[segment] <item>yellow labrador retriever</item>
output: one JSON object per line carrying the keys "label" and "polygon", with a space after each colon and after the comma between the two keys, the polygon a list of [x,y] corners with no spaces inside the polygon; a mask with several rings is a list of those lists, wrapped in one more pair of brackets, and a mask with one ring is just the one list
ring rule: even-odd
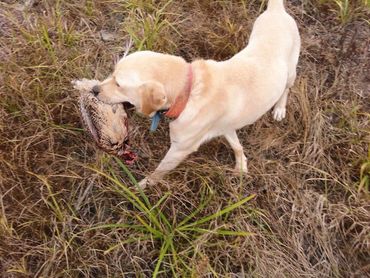
{"label": "yellow labrador retriever", "polygon": [[235,153],[237,171],[247,172],[247,160],[237,136],[236,130],[253,123],[273,107],[273,118],[280,122],[285,116],[288,91],[295,81],[296,71],[300,48],[300,38],[297,26],[293,18],[285,11],[283,0],[269,0],[267,10],[258,17],[254,24],[248,45],[229,60],[219,62],[212,60],[197,60],[190,64],[180,57],[147,51],[136,52],[120,59],[112,75],[93,89],[100,100],[109,103],[129,102],[135,106],[138,112],[153,117],[157,111],[170,109],[166,115],[177,118],[170,125],[171,147],[155,171],[141,182],[141,186],[155,183],[163,177],[165,173],[173,169],[187,156],[198,149],[202,143],[216,136],[225,136]]}

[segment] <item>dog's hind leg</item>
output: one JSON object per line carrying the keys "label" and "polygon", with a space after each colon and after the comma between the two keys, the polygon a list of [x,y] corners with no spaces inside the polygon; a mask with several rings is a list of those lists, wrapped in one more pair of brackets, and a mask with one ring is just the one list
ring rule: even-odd
{"label": "dog's hind leg", "polygon": [[286,88],[283,94],[275,105],[273,111],[273,117],[276,121],[280,121],[285,118],[286,114],[286,109],[287,97],[290,89]]}
{"label": "dog's hind leg", "polygon": [[247,165],[247,159],[245,156],[242,145],[241,146],[235,130],[224,135],[231,147],[234,151],[236,163],[235,170],[238,173],[246,173],[248,172]]}
{"label": "dog's hind leg", "polygon": [[290,88],[293,86],[296,76],[296,72],[294,71],[288,78],[286,87],[284,91],[284,92],[275,105],[273,111],[273,117],[276,121],[280,121],[285,118],[286,114],[286,109],[287,99],[289,92]]}

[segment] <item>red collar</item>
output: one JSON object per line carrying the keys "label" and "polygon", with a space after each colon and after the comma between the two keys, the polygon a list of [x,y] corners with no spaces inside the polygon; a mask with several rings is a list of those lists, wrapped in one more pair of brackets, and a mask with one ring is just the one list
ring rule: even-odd
{"label": "red collar", "polygon": [[176,98],[174,103],[165,114],[166,116],[172,118],[178,118],[185,108],[189,98],[192,87],[193,79],[193,73],[192,66],[193,65],[189,64],[188,74],[187,78],[187,82],[184,89],[182,93],[179,94]]}

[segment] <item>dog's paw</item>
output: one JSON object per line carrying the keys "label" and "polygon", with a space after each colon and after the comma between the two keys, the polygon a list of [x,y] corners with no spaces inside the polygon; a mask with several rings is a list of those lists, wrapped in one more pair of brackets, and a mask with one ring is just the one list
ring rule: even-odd
{"label": "dog's paw", "polygon": [[147,187],[148,183],[148,179],[146,178],[143,179],[138,183],[138,187],[141,189],[145,189]]}
{"label": "dog's paw", "polygon": [[148,186],[152,186],[156,184],[157,183],[153,180],[147,177],[143,179],[138,183],[139,188],[144,189]]}
{"label": "dog's paw", "polygon": [[248,169],[246,165],[244,166],[239,165],[235,166],[233,173],[234,171],[234,175],[238,176],[243,175],[247,175],[248,173]]}
{"label": "dog's paw", "polygon": [[237,175],[246,175],[248,174],[247,159],[245,158],[243,158],[241,162],[237,163],[236,164],[234,170],[234,174]]}
{"label": "dog's paw", "polygon": [[286,114],[286,109],[284,106],[283,108],[279,107],[275,107],[273,111],[273,117],[276,121],[280,121],[285,118]]}

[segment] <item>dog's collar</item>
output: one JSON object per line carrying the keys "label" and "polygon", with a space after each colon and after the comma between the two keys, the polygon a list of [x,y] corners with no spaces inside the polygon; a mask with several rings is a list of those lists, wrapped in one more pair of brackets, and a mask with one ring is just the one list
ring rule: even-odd
{"label": "dog's collar", "polygon": [[157,129],[161,116],[164,115],[170,118],[178,118],[185,108],[189,98],[192,87],[193,79],[193,73],[192,66],[190,63],[189,66],[187,80],[184,90],[176,97],[175,101],[168,110],[160,110],[156,112],[152,119],[150,130],[150,131],[154,131]]}
{"label": "dog's collar", "polygon": [[184,89],[182,93],[179,94],[176,98],[174,103],[165,114],[166,116],[172,118],[178,118],[185,108],[189,98],[192,87],[193,79],[193,73],[192,66],[193,65],[189,64],[188,74],[187,78],[187,82]]}

